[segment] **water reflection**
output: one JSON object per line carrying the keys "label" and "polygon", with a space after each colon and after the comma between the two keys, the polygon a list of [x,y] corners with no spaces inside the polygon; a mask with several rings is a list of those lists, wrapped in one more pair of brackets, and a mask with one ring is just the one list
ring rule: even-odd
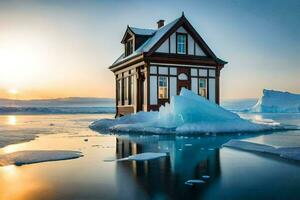
{"label": "water reflection", "polygon": [[[161,198],[166,199],[198,198],[209,185],[220,177],[221,173],[220,152],[219,148],[225,143],[231,139],[236,138],[249,138],[245,135],[243,136],[228,136],[206,137],[187,137],[165,136],[148,136],[138,137],[120,136],[116,138],[116,152],[117,158],[123,158],[135,154],[146,152],[167,152],[169,156],[161,159],[138,162],[134,161],[122,162],[118,162],[116,170],[118,188],[123,195],[128,194],[125,190],[121,180],[127,180],[126,191],[129,185],[135,185],[135,187],[141,187],[143,194],[135,194],[129,192],[129,197],[139,198],[144,195],[152,199]],[[194,179],[200,179],[204,180],[201,176],[208,176],[210,177],[205,184],[192,187],[184,184],[187,180]],[[136,192],[136,189],[132,189],[132,192]]]}
{"label": "water reflection", "polygon": [[16,125],[17,123],[17,121],[16,116],[12,115],[10,116],[8,116],[7,119],[7,124],[10,125]]}

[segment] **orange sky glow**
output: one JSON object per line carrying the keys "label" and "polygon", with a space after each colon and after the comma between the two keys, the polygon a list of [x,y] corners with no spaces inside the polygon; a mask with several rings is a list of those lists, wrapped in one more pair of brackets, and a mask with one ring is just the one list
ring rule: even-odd
{"label": "orange sky glow", "polygon": [[[236,98],[256,98],[260,96],[264,88],[300,93],[300,71],[298,55],[300,50],[299,40],[300,26],[295,26],[299,18],[294,9],[289,9],[289,16],[284,9],[287,4],[279,5],[269,10],[269,4],[260,3],[260,7],[251,8],[252,4],[245,2],[237,4],[233,1],[224,2],[216,1],[192,1],[187,4],[181,1],[174,1],[174,9],[170,9],[168,3],[159,3],[160,7],[154,7],[156,3],[150,4],[146,2],[124,1],[80,1],[76,3],[64,1],[0,1],[0,98],[31,99],[55,98],[76,96],[81,97],[114,97],[115,86],[114,75],[108,68],[123,51],[120,41],[125,31],[127,24],[139,27],[155,28],[157,19],[165,19],[167,23],[180,16],[182,11],[185,11],[187,17],[217,56],[229,62],[221,72],[221,99]],[[151,12],[155,9],[157,13],[154,17]]]}

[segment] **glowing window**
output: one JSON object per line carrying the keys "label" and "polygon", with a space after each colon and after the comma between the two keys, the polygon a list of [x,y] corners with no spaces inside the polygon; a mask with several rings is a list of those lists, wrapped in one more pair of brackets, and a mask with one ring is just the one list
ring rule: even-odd
{"label": "glowing window", "polygon": [[159,99],[167,99],[168,97],[168,77],[162,76],[160,76],[159,79]]}

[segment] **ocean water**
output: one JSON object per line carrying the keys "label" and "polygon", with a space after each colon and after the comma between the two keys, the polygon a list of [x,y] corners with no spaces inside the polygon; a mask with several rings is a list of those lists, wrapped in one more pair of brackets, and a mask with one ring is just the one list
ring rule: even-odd
{"label": "ocean water", "polygon": [[[89,130],[88,125],[93,121],[100,118],[112,118],[114,114],[78,114],[74,115],[54,114],[41,115],[0,115],[0,135],[14,134],[14,137],[25,138],[23,142],[16,144],[20,140],[10,141],[10,145],[0,148],[0,154],[24,150],[72,150],[81,151],[85,156],[77,159],[33,164],[29,165],[0,167],[0,199],[20,200],[25,199],[179,199],[298,199],[300,195],[300,163],[273,156],[257,153],[253,153],[226,148],[222,148],[222,145],[231,139],[242,139],[270,145],[291,147],[300,146],[300,130],[249,134],[236,134],[184,136],[164,135],[116,135],[112,133],[105,134]],[[243,117],[254,118],[270,118],[285,124],[300,125],[300,114],[279,114],[275,115],[265,114],[243,114]],[[134,161],[108,161],[143,152],[167,152],[168,156],[160,159],[140,162]],[[184,184],[190,179],[202,179],[204,183],[192,186]],[[25,134],[39,136],[34,138],[24,136]]]}
{"label": "ocean water", "polygon": [[115,113],[115,107],[111,106],[101,107],[97,107],[92,106],[86,107],[69,107],[71,106],[66,107],[62,106],[63,107],[30,107],[24,106],[26,107],[0,107],[0,114],[5,115],[3,114],[10,115],[23,115],[28,114],[26,115],[39,114],[103,114],[107,113],[111,114]]}

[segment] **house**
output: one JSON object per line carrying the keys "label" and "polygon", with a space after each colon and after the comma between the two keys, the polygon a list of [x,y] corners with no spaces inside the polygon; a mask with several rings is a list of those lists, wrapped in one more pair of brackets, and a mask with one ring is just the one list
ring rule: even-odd
{"label": "house", "polygon": [[157,21],[158,29],[144,29],[127,26],[127,28],[121,42],[124,46],[124,53],[108,68],[115,74],[116,86],[116,117],[140,111],[145,111],[158,110],[160,106],[170,101],[171,96],[179,94],[182,87],[189,89],[213,102],[219,104],[220,94],[220,71],[227,63],[216,56],[182,13],[182,16],[166,25],[164,25],[164,20]]}

